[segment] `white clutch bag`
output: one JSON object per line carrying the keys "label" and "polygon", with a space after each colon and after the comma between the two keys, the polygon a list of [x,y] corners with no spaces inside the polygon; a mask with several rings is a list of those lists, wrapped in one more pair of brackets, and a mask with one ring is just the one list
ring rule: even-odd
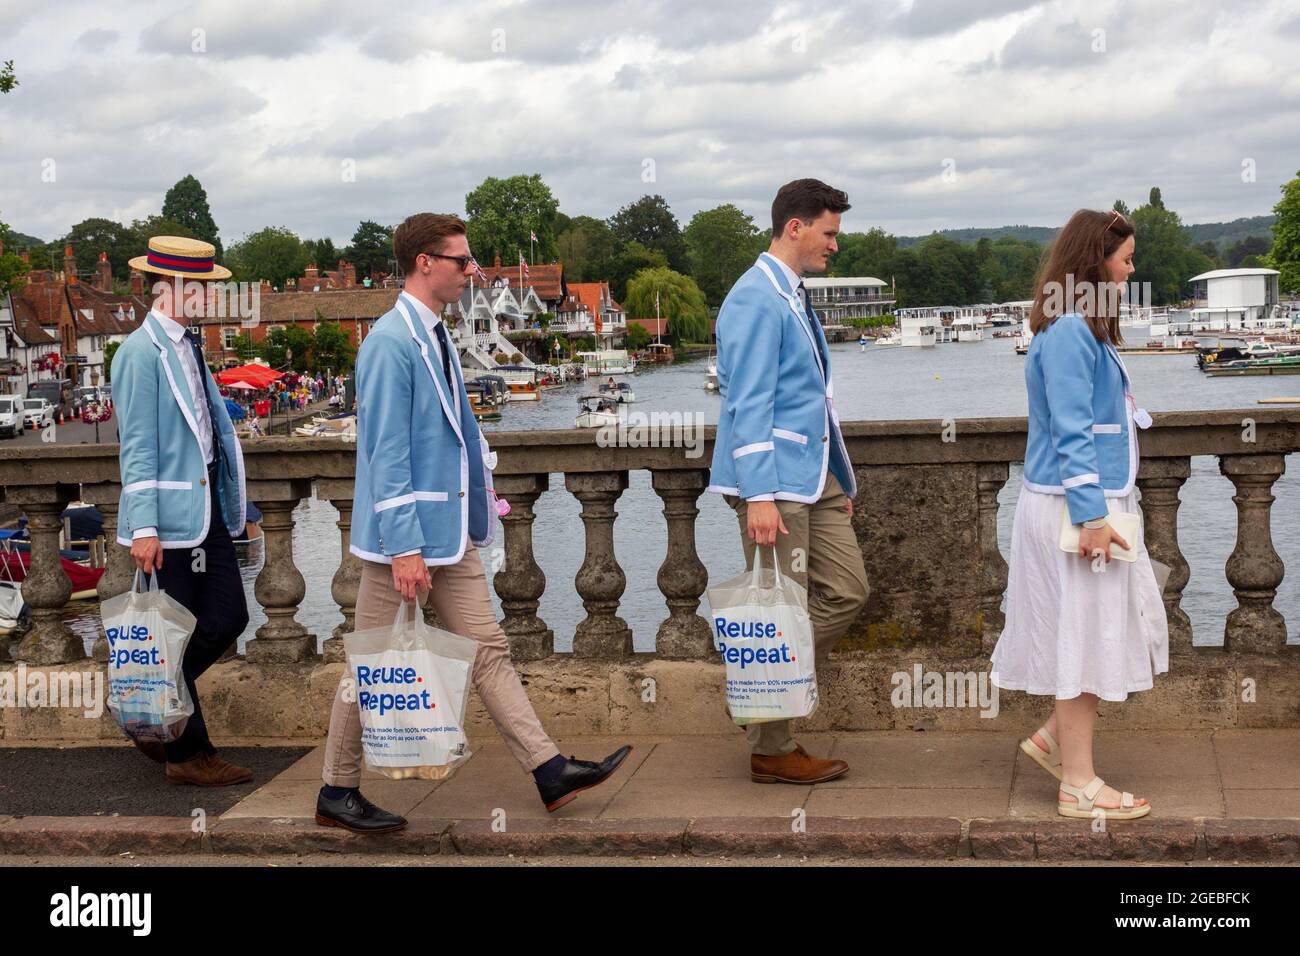
{"label": "white clutch bag", "polygon": [[[1118,544],[1112,543],[1110,547],[1111,557],[1129,562],[1135,562],[1141,535],[1141,522],[1139,513],[1118,511],[1113,499],[1107,499],[1108,514],[1107,521],[1110,525],[1130,546],[1127,550],[1120,548]],[[1062,551],[1078,554],[1081,526],[1071,522],[1067,503],[1062,499],[1062,518],[1059,542],[1059,546]]]}

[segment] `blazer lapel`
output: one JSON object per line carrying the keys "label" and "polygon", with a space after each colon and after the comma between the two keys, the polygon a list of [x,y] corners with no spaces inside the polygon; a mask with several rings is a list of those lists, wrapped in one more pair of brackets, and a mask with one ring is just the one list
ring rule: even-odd
{"label": "blazer lapel", "polygon": [[462,444],[464,440],[459,421],[453,413],[448,398],[447,390],[455,385],[445,384],[442,377],[436,369],[431,357],[436,348],[428,336],[423,324],[415,314],[413,309],[399,298],[397,306],[410,334],[419,347],[424,364],[433,382],[446,418],[451,424]]}
{"label": "blazer lapel", "polygon": [[177,346],[172,342],[156,319],[151,314],[146,316],[145,327],[153,343],[159,350],[170,389],[176,402],[202,453],[206,456],[206,450],[202,448],[194,405],[195,397],[191,395],[187,380],[177,352]]}

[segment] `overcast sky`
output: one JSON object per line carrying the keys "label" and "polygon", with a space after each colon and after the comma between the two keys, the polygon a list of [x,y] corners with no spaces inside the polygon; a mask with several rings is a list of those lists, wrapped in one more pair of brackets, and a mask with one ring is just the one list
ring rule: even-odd
{"label": "overcast sky", "polygon": [[390,224],[417,210],[463,212],[464,194],[488,176],[540,172],[567,214],[604,217],[648,191],[664,195],[683,224],[698,210],[733,201],[764,225],[775,188],[789,179],[814,175],[846,190],[853,204],[843,228],[917,234],[940,228],[1012,224],[1059,225],[1076,207],[1142,202],[1153,184],[1188,223],[1268,213],[1300,163],[1300,4],[1293,0],[983,0],[757,3],[752,0],[476,0],[472,3],[221,0],[119,3],[0,0],[0,60],[14,59],[21,86],[0,100],[0,221],[48,241],[91,215],[127,221],[158,211],[165,189],[188,172],[201,179],[225,243],[270,224],[344,244],[363,217]]}

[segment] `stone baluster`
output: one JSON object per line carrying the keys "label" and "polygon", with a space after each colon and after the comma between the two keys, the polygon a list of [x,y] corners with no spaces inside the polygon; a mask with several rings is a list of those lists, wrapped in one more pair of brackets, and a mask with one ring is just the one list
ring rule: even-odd
{"label": "stone baluster", "polygon": [[342,637],[355,629],[355,615],[362,565],[361,560],[350,552],[350,529],[353,503],[354,483],[351,479],[319,479],[316,484],[316,494],[318,498],[329,501],[337,510],[339,516],[336,524],[340,531],[341,561],[331,581],[331,594],[345,618],[332,632],[332,636],[324,641],[324,661],[329,662],[343,662],[346,658]]}
{"label": "stone baluster", "polygon": [[614,551],[613,525],[616,518],[615,503],[628,484],[627,471],[586,473],[565,473],[565,486],[580,501],[585,529],[585,550],[583,562],[575,577],[575,587],[582,599],[588,616],[576,627],[573,645],[574,656],[614,660],[626,657],[632,651],[632,631],[616,612],[627,582]]}
{"label": "stone baluster", "polygon": [[494,482],[497,493],[510,504],[511,512],[501,518],[504,534],[504,563],[492,562],[494,587],[500,599],[504,615],[502,627],[509,639],[512,658],[517,661],[541,659],[553,654],[553,632],[537,614],[540,599],[546,587],[545,574],[535,559],[533,543],[534,506],[539,496],[549,487],[548,474],[496,475]]}
{"label": "stone baluster", "polygon": [[695,527],[698,514],[697,499],[708,485],[708,472],[703,470],[657,470],[652,473],[652,487],[663,500],[663,512],[667,522],[668,542],[665,559],[658,572],[657,583],[666,600],[670,616],[660,624],[656,639],[656,653],[663,658],[705,658],[712,652],[712,630],[708,621],[697,613],[708,579],[707,570],[699,558],[696,547]]}
{"label": "stone baluster", "polygon": [[20,662],[38,665],[58,664],[83,659],[85,655],[82,639],[62,621],[63,610],[72,592],[72,584],[62,568],[59,553],[59,534],[62,529],[62,512],[76,493],[76,485],[15,486],[7,489],[6,501],[23,509],[28,518],[28,529],[31,539],[30,565],[22,586],[22,595],[30,610],[32,626],[19,643],[16,656]]}
{"label": "stone baluster", "polygon": [[272,663],[293,662],[306,660],[314,652],[315,638],[294,617],[306,591],[305,582],[293,559],[293,510],[301,499],[310,495],[310,481],[296,480],[248,481],[248,497],[255,501],[262,512],[265,555],[264,565],[255,581],[254,592],[268,619],[246,645],[246,656],[249,661]]}
{"label": "stone baluster", "polygon": [[977,464],[977,485],[979,526],[978,533],[982,571],[980,586],[980,595],[982,626],[982,645],[985,651],[992,651],[1004,627],[1005,615],[1001,606],[1008,579],[1008,566],[998,545],[998,496],[1009,475],[1009,465],[1004,461]]}
{"label": "stone baluster", "polygon": [[1285,460],[1282,454],[1220,455],[1220,470],[1235,486],[1238,515],[1236,544],[1226,563],[1226,575],[1238,601],[1238,607],[1229,613],[1225,625],[1224,649],[1229,651],[1279,654],[1285,647],[1287,635],[1285,619],[1273,606],[1277,588],[1283,580],[1284,566],[1271,541],[1270,511],[1273,498],[1271,486],[1284,472]]}
{"label": "stone baluster", "polygon": [[[114,483],[84,485],[80,499],[95,506],[102,518],[107,563],[96,587],[97,597],[100,602],[123,593],[132,586],[135,567],[129,548],[117,543],[118,509],[121,485]],[[92,655],[96,661],[107,662],[108,646],[101,619],[98,638],[95,643]]]}
{"label": "stone baluster", "polygon": [[1171,654],[1192,652],[1192,627],[1190,619],[1180,605],[1184,589],[1190,578],[1190,568],[1179,547],[1177,526],[1180,489],[1190,475],[1190,457],[1142,459],[1136,481],[1141,493],[1145,545],[1151,558],[1168,566],[1171,570],[1163,592]]}

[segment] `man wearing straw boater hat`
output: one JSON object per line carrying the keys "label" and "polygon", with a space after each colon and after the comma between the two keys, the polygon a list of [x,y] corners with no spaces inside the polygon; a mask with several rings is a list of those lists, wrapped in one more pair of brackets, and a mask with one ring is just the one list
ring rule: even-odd
{"label": "man wearing straw boater hat", "polygon": [[168,783],[221,787],[250,781],[252,773],[219,757],[209,739],[195,682],[232,644],[248,624],[248,613],[232,538],[243,528],[246,505],[242,452],[225,406],[203,357],[197,323],[188,331],[184,316],[208,300],[208,283],[230,278],[230,271],[214,263],[215,249],[207,242],[165,235],[149,239],[147,255],[130,260],[131,268],[154,277],[152,310],[115,353],[111,369],[118,423],[122,491],[119,509],[118,542],[129,548],[138,569],[156,572],[158,587],[187,608],[198,620],[181,667],[195,710],[178,740],[165,744],[136,741],[136,746],[157,762],[165,763]]}

